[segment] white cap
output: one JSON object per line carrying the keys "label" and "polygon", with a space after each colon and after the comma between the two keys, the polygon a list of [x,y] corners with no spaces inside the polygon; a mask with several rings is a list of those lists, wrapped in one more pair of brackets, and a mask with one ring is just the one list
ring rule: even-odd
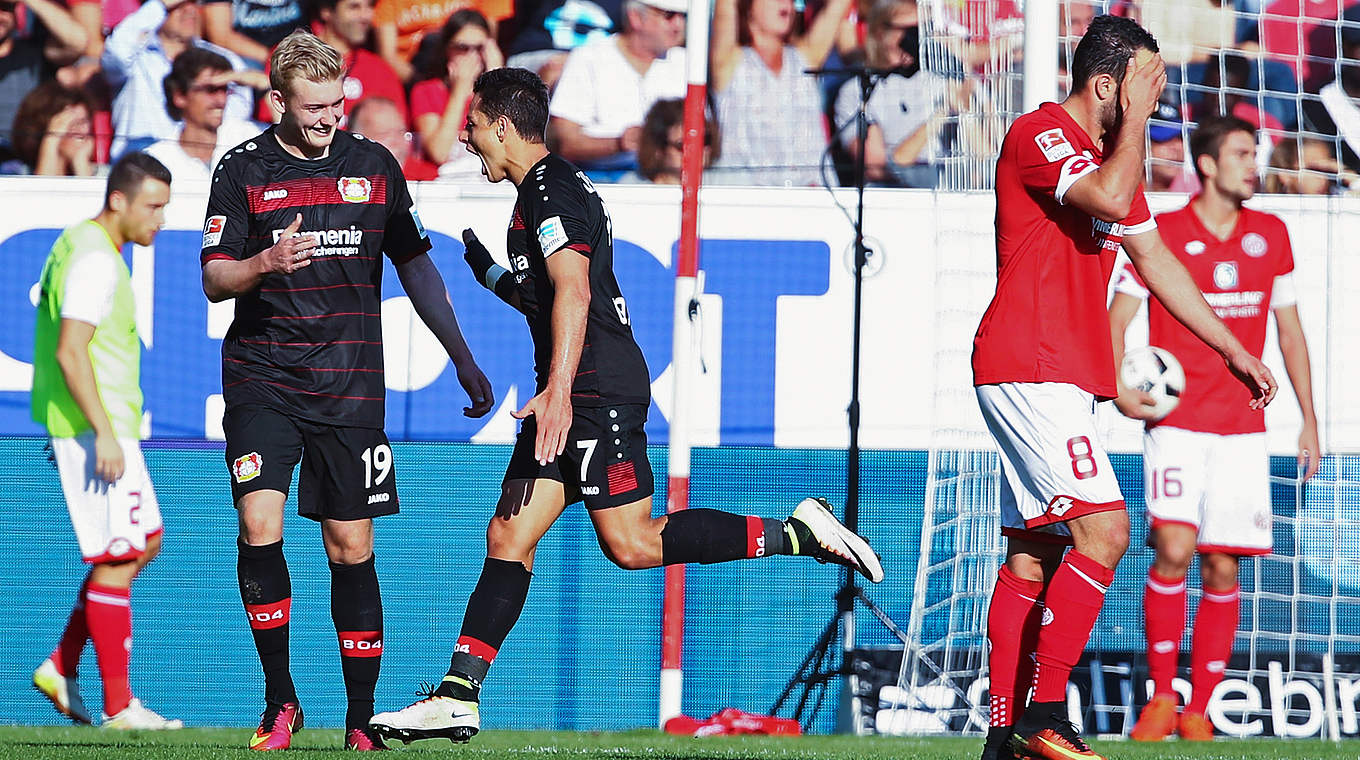
{"label": "white cap", "polygon": [[689,4],[684,0],[635,0],[640,3],[662,11],[683,13],[687,13],[689,9]]}

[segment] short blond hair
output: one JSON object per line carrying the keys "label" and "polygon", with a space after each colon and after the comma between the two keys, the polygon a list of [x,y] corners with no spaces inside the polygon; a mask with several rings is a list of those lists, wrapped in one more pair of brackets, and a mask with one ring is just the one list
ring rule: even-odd
{"label": "short blond hair", "polygon": [[290,86],[293,79],[300,77],[313,82],[325,82],[340,79],[344,73],[343,57],[332,47],[310,32],[303,30],[297,30],[288,35],[275,47],[270,60],[270,87],[286,94],[291,92]]}

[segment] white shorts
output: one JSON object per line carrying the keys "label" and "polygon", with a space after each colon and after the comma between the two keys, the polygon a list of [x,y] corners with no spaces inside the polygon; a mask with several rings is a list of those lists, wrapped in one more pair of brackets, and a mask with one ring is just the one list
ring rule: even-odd
{"label": "white shorts", "polygon": [[1224,435],[1160,426],[1148,431],[1144,437],[1144,476],[1145,496],[1151,524],[1178,523],[1191,526],[1198,531],[1198,549],[1202,552],[1218,552],[1237,555],[1268,554],[1272,547],[1272,515],[1269,486],[1269,462],[1265,433]]}
{"label": "white shorts", "polygon": [[1004,477],[1001,484],[1001,511],[1003,534],[1070,544],[1070,532],[1062,522],[1088,514],[1124,508],[1123,498],[1110,462],[1100,443],[1095,425],[1094,396],[1074,385],[1062,383],[1007,383],[975,387],[982,414],[1000,449]]}
{"label": "white shorts", "polygon": [[154,490],[137,439],[119,439],[125,463],[125,473],[113,484],[104,483],[95,473],[94,433],[88,431],[73,438],[52,438],[51,442],[65,498],[83,559],[88,563],[117,562],[139,558],[145,550],[148,537],[162,532],[162,520]]}

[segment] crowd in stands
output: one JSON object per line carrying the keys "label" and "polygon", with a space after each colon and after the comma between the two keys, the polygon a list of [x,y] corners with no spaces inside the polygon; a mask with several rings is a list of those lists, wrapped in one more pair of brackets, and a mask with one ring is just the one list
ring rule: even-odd
{"label": "crowd in stands", "polygon": [[[309,28],[344,56],[349,70],[344,85],[348,126],[389,147],[411,180],[480,182],[480,164],[457,141],[478,74],[508,64],[534,69],[552,89],[549,146],[602,182],[678,183],[680,170],[688,1],[680,0],[0,0],[0,174],[95,176],[127,150],[148,150],[180,177],[206,178],[221,153],[257,134],[278,112],[267,91],[270,48],[295,28]],[[953,157],[994,158],[1008,119],[1018,114],[1023,18],[1020,0],[713,0],[704,163],[706,183],[781,186],[852,185],[860,157],[870,186],[939,187],[942,168]],[[1100,12],[1136,17],[1159,41],[1170,81],[1149,133],[1148,189],[1194,192],[1196,179],[1185,154],[1194,120],[1212,112],[1238,114],[1260,128],[1259,160],[1267,192],[1342,195],[1360,190],[1360,0],[1060,0],[1060,76],[1087,25]],[[887,71],[864,100],[860,79],[842,71],[858,64]],[[867,126],[862,140],[855,125],[862,106]],[[843,73],[823,76],[808,71],[825,67]]]}

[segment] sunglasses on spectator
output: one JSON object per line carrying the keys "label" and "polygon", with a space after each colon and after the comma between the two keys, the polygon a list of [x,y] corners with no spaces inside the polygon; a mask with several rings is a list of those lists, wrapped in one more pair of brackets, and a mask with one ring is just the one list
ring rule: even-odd
{"label": "sunglasses on spectator", "polygon": [[[683,152],[683,141],[677,141],[668,141],[667,144],[670,148]],[[704,140],[703,143],[705,148],[711,148],[713,140],[711,132],[705,132]]]}
{"label": "sunglasses on spectator", "polygon": [[687,16],[686,12],[669,10],[664,10],[650,6],[643,5],[651,11],[661,16],[665,21],[669,22],[679,18],[683,19]]}
{"label": "sunglasses on spectator", "polygon": [[220,94],[227,93],[229,89],[229,85],[224,83],[219,84],[198,84],[189,86],[189,92],[209,94]]}

